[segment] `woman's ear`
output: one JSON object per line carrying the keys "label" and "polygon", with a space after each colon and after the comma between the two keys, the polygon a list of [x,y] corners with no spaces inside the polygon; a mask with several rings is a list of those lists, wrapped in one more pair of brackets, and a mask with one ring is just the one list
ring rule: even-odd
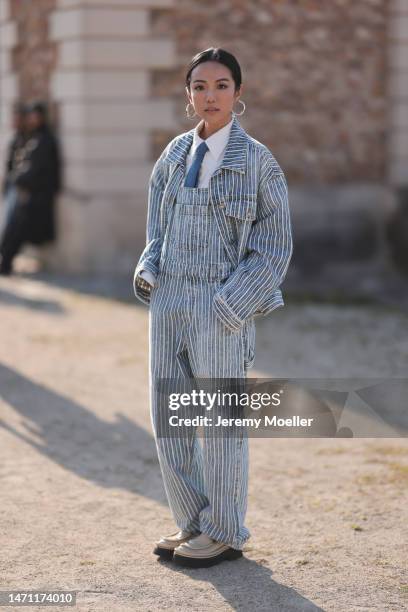
{"label": "woman's ear", "polygon": [[190,93],[189,88],[187,85],[185,88],[188,99],[189,102],[192,103],[192,99]]}

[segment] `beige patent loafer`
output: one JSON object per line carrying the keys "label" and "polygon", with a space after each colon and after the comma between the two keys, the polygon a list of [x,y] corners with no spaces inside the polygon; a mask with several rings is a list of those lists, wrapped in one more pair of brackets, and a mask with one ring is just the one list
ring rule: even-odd
{"label": "beige patent loafer", "polygon": [[155,543],[155,547],[153,553],[161,557],[162,558],[171,560],[173,556],[173,552],[176,547],[194,537],[195,536],[191,532],[180,530],[174,533],[167,536],[163,536],[159,541]]}
{"label": "beige patent loafer", "polygon": [[202,567],[208,567],[219,563],[225,560],[233,560],[242,557],[242,551],[233,548],[225,544],[216,541],[203,533],[174,548],[173,561],[178,564],[187,567],[197,568]]}

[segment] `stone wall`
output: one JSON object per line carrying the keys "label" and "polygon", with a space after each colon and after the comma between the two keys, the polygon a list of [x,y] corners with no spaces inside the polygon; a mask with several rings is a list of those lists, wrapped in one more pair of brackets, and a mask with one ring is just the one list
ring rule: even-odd
{"label": "stone wall", "polygon": [[330,281],[352,264],[376,264],[387,259],[384,237],[385,213],[395,207],[393,188],[407,183],[408,138],[407,107],[408,10],[406,0],[291,0],[206,0],[39,0],[0,0],[0,39],[1,133],[7,134],[12,99],[42,97],[56,104],[65,165],[65,190],[59,205],[61,237],[49,261],[51,266],[75,270],[131,269],[144,245],[148,177],[158,155],[171,138],[197,124],[185,117],[186,96],[184,89],[185,70],[194,53],[212,46],[222,46],[236,55],[243,69],[243,98],[247,108],[240,121],[249,134],[268,145],[287,175],[295,237],[295,266],[301,278],[314,277],[319,269]]}
{"label": "stone wall", "polygon": [[55,0],[10,0],[10,16],[17,27],[17,43],[13,51],[12,59],[14,72],[18,75],[20,96],[23,100],[40,99],[50,101],[50,79],[56,63],[56,45],[49,39],[49,18],[55,7]]}
{"label": "stone wall", "polygon": [[[269,147],[285,171],[288,180],[295,246],[289,280],[292,287],[317,286],[351,288],[363,280],[367,287],[382,284],[379,271],[388,268],[389,255],[385,235],[386,216],[395,205],[392,191],[387,184],[390,158],[387,146],[389,135],[388,45],[389,3],[385,0],[333,0],[329,2],[314,0],[255,0],[249,3],[238,0],[209,0],[205,3],[189,0],[180,0],[175,11],[155,11],[152,27],[157,36],[171,31],[176,42],[177,64],[172,72],[156,73],[153,83],[155,97],[171,97],[179,123],[173,133],[192,128],[196,122],[185,119],[184,79],[186,67],[194,54],[211,46],[221,46],[236,55],[243,71],[243,98],[247,110],[240,120],[246,131]],[[156,135],[156,156],[168,138],[168,134]]]}
{"label": "stone wall", "polygon": [[389,171],[388,178],[393,185],[408,188],[408,50],[408,0],[391,0],[390,5],[390,11],[388,27],[388,102],[389,134],[387,154]]}
{"label": "stone wall", "polygon": [[170,32],[158,38],[151,32],[150,9],[172,7],[173,0],[58,0],[50,19],[50,38],[57,46],[57,60],[51,81],[51,95],[58,104],[60,136],[63,145],[65,188],[60,204],[60,225],[63,231],[52,263],[54,267],[82,271],[122,271],[131,274],[145,242],[148,181],[152,168],[151,150],[152,130],[169,130],[175,123],[170,100],[153,98],[150,86],[151,71],[173,67],[174,45]]}
{"label": "stone wall", "polygon": [[11,13],[9,0],[0,0],[0,180],[2,177],[3,167],[8,143],[11,136],[12,109],[13,103],[19,96],[19,81],[18,76],[14,69],[13,62],[13,50],[18,43],[18,35],[16,23],[11,20]]}
{"label": "stone wall", "polygon": [[204,3],[197,0],[181,0],[174,11],[155,11],[152,30],[158,35],[171,32],[176,42],[178,65],[172,75],[158,74],[155,83],[155,95],[174,98],[177,115],[185,129],[190,129],[193,123],[183,119],[186,102],[184,87],[185,67],[196,52],[212,46],[221,46],[235,54],[242,66],[244,91],[242,97],[248,107],[241,121],[248,132],[269,146],[283,166],[292,184],[329,184],[358,181],[383,181],[386,173],[387,106],[386,101],[387,19],[387,0],[334,0],[323,2],[317,0],[275,1],[208,0]]}
{"label": "stone wall", "polygon": [[408,2],[404,0],[392,0],[390,4],[390,10],[388,46],[389,68],[388,91],[388,114],[389,120],[387,157],[388,161],[388,182],[393,186],[396,203],[396,211],[391,217],[387,226],[387,234],[393,259],[397,266],[408,275]]}

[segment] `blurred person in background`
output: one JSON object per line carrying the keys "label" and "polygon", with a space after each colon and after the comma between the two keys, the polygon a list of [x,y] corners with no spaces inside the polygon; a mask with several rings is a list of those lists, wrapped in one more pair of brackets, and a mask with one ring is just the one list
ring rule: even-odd
{"label": "blurred person in background", "polygon": [[32,243],[37,245],[56,240],[55,219],[55,199],[61,184],[61,167],[58,143],[48,123],[46,105],[41,102],[34,102],[27,106],[25,116],[25,124],[27,132],[26,140],[16,163],[9,175],[9,182],[16,190],[16,201],[4,227],[0,243],[0,274],[7,275],[12,274],[12,261],[25,243]]}
{"label": "blurred person in background", "polygon": [[5,227],[16,202],[17,191],[12,179],[13,171],[18,164],[18,162],[22,155],[27,136],[26,125],[25,127],[26,108],[23,103],[19,102],[14,105],[13,112],[13,123],[12,125],[14,132],[13,136],[8,148],[3,183],[3,196],[4,202],[3,207],[3,215],[1,225],[2,230]]}

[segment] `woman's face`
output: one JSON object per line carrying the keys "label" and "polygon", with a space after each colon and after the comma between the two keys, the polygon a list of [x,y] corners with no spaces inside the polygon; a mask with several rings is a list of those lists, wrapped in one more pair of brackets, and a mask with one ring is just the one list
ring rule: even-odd
{"label": "woman's face", "polygon": [[234,102],[238,100],[242,91],[242,84],[239,90],[235,93],[235,83],[229,68],[215,61],[208,61],[200,64],[194,68],[191,74],[190,88],[186,87],[186,92],[190,103],[194,106],[195,112],[211,126],[222,126],[229,122],[231,118],[231,114]]}

